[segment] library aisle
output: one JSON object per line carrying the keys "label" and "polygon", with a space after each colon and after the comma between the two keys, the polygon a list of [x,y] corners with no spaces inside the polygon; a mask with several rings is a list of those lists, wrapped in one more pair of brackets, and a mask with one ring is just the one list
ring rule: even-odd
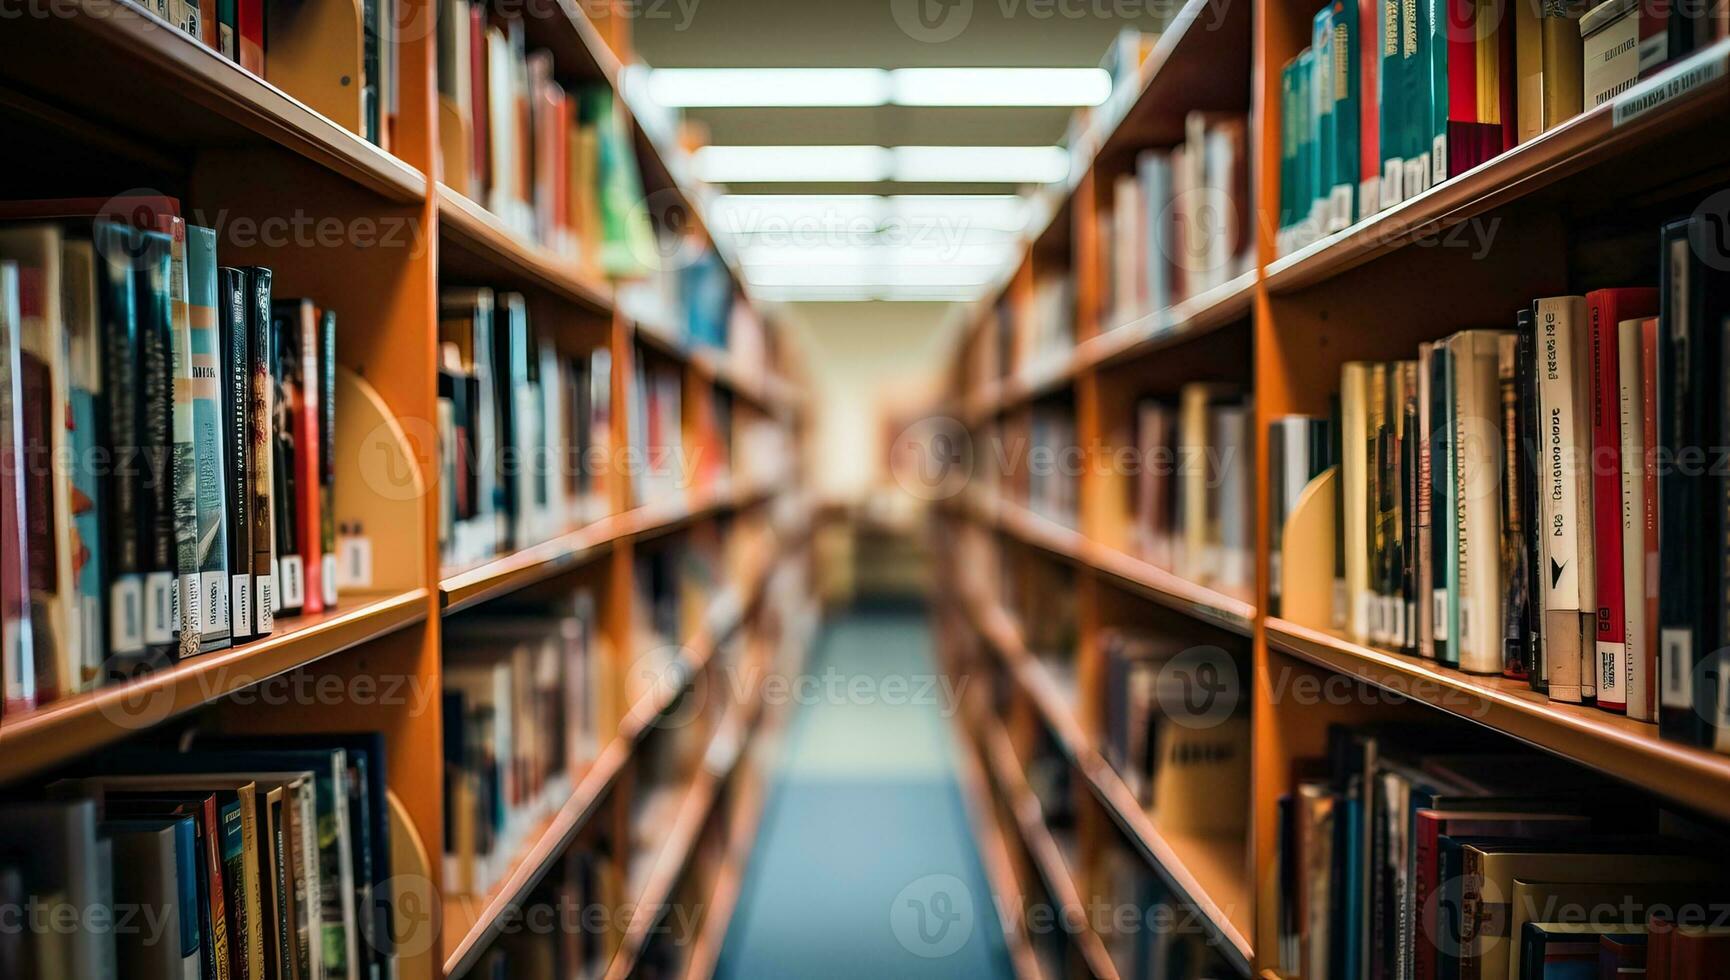
{"label": "library aisle", "polygon": [[981,868],[955,773],[953,728],[945,713],[954,707],[932,662],[928,615],[920,610],[845,613],[825,626],[802,685],[811,688],[790,725],[741,896],[716,975],[731,980],[753,978],[1012,977],[989,887]]}

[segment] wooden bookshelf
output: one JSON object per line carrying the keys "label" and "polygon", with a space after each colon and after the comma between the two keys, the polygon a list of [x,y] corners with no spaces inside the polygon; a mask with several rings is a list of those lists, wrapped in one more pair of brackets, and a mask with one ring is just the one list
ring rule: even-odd
{"label": "wooden bookshelf", "polygon": [[[338,312],[337,517],[363,518],[376,565],[370,586],[342,592],[339,608],[314,616],[279,617],[273,635],[5,718],[0,725],[0,788],[28,790],[30,780],[106,745],[190,726],[259,734],[369,730],[384,735],[390,795],[400,811],[396,877],[426,879],[423,923],[404,910],[395,925],[404,948],[425,947],[401,962],[403,980],[461,977],[487,954],[513,913],[601,823],[623,819],[653,758],[641,749],[679,693],[702,676],[724,640],[738,633],[750,645],[775,643],[783,626],[764,595],[773,570],[809,560],[809,508],[799,506],[798,470],[765,486],[735,450],[731,471],[706,472],[695,485],[653,500],[636,499],[629,480],[611,480],[601,519],[466,568],[441,563],[438,437],[439,295],[446,286],[484,286],[523,292],[533,323],[550,327],[559,347],[608,348],[613,368],[611,445],[625,448],[638,342],[677,369],[686,405],[722,391],[738,398],[733,424],[773,422],[797,448],[809,432],[798,370],[769,321],[759,362],[643,337],[618,308],[618,284],[585,263],[522,235],[441,178],[442,163],[433,7],[410,2],[390,39],[397,68],[396,111],[377,146],[276,84],[240,68],[129,0],[72,0],[49,15],[17,17],[0,35],[0,121],[42,150],[6,173],[6,199],[155,192],[178,198],[189,221],[219,226],[219,262],[272,267],[280,296],[311,295]],[[662,684],[624,711],[618,727],[587,766],[568,774],[570,793],[527,835],[496,886],[484,897],[441,896],[444,833],[442,655],[448,619],[526,590],[545,596],[581,586],[593,590],[609,676],[620,676],[637,652],[635,580],[643,552],[683,533],[716,539],[720,586],[680,649],[679,685]],[[630,53],[619,0],[587,4],[556,0],[522,12],[528,48],[551,51],[557,79],[609,85],[649,197],[694,202],[618,90]],[[621,836],[619,863],[649,867],[655,857],[709,873],[707,851],[692,848],[721,818],[714,801],[756,729],[729,721],[738,746],[727,766],[692,781],[682,822],[683,850],[657,840],[653,856]],[[384,678],[433,693],[428,706],[360,699],[278,704],[244,696],[285,675],[377,685]],[[341,223],[342,241],[312,245],[230,241],[221,223],[300,219]],[[736,706],[735,720],[757,718],[756,698]],[[748,839],[755,816],[747,811],[730,830]],[[687,440],[695,429],[689,412],[680,421]]]}
{"label": "wooden bookshelf", "polygon": [[[1052,663],[1029,653],[1011,616],[977,586],[993,575],[950,562],[937,621],[955,623],[945,669],[1006,679],[1011,693],[965,726],[991,771],[997,803],[1017,810],[1017,827],[1041,838],[1015,788],[998,777],[1041,731],[1050,734],[1112,826],[1080,820],[1076,885],[1086,898],[1095,883],[1089,861],[1110,834],[1122,839],[1219,933],[1217,944],[1240,974],[1276,980],[1273,911],[1278,800],[1290,790],[1294,762],[1323,755],[1328,725],[1450,717],[1623,780],[1665,803],[1707,818],[1730,821],[1730,757],[1660,738],[1656,726],[1585,706],[1553,703],[1521,681],[1466,674],[1427,660],[1356,643],[1331,630],[1269,614],[1268,425],[1286,414],[1326,415],[1344,361],[1410,357],[1418,344],[1469,326],[1511,325],[1511,311],[1537,296],[1578,291],[1582,278],[1623,275],[1570,232],[1615,225],[1621,211],[1659,219],[1686,211],[1720,187],[1730,164],[1730,136],[1719,123],[1730,108],[1730,41],[1718,41],[1616,98],[1423,193],[1283,256],[1275,253],[1280,167],[1280,68],[1310,41],[1315,5],[1231,4],[1189,0],[1143,62],[1133,98],[1109,103],[1076,126],[1070,179],[1038,199],[1044,211],[1012,273],[957,316],[959,342],[936,413],[953,417],[979,441],[1043,405],[1073,406],[1076,442],[1109,446],[1139,390],[1169,394],[1186,380],[1235,381],[1254,398],[1255,587],[1240,592],[1203,586],[1148,563],[1120,544],[1119,484],[1082,474],[1076,513],[1056,522],[988,487],[974,486],[936,507],[942,541],[983,530],[1015,593],[1017,570],[1053,558],[1073,571],[1078,639]],[[1125,593],[1154,602],[1145,619],[1180,633],[1218,628],[1250,638],[1251,804],[1248,839],[1216,841],[1162,833],[1103,759],[1092,690],[1102,682],[1101,632],[1137,618],[1118,598]],[[1253,265],[1222,285],[1125,322],[1106,311],[1096,225],[1111,184],[1140,150],[1181,141],[1183,116],[1194,109],[1248,112],[1255,221]],[[1050,269],[1076,277],[1074,346],[1033,359],[1015,345],[1005,366],[992,332],[1003,309],[1014,326],[1031,313],[1032,281]],[[1348,704],[1298,704],[1287,684],[1296,675],[1306,683],[1352,678],[1368,693]],[[1000,897],[1037,889],[1049,868],[1034,844],[1032,868],[1010,864]],[[1481,253],[1459,247],[1452,236],[1484,233]]]}

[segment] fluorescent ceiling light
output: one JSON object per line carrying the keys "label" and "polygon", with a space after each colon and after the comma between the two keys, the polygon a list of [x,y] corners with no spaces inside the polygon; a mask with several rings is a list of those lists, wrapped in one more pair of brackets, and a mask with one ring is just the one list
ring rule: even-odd
{"label": "fluorescent ceiling light", "polygon": [[693,154],[693,163],[698,179],[712,183],[787,182],[873,182],[890,179],[891,156],[886,148],[877,146],[703,146]]}
{"label": "fluorescent ceiling light", "polygon": [[866,182],[1053,183],[1065,180],[1069,170],[1068,152],[1057,146],[900,146],[891,148],[872,146],[704,146],[693,155],[697,178],[712,183],[808,182]]}
{"label": "fluorescent ceiling light", "polygon": [[713,235],[734,240],[741,248],[756,244],[781,245],[914,245],[936,241],[951,243],[986,243],[1015,241],[1027,223],[1028,203],[1017,195],[842,195],[728,194],[715,197],[706,210],[707,225]]}
{"label": "fluorescent ceiling light", "polygon": [[650,100],[662,106],[676,108],[738,107],[864,107],[885,105],[1005,107],[1028,106],[1094,106],[1103,103],[1112,90],[1109,74],[1100,68],[917,68],[888,70],[876,68],[670,68],[649,70],[645,87]]}
{"label": "fluorescent ceiling light", "polygon": [[894,179],[906,182],[969,182],[1054,183],[1067,178],[1069,163],[1068,154],[1063,148],[1055,146],[1014,146],[992,147],[966,146],[899,146],[892,148]]}
{"label": "fluorescent ceiling light", "polygon": [[910,68],[891,72],[891,101],[895,104],[911,106],[1095,106],[1103,103],[1111,93],[1111,80],[1108,72],[1098,68]]}
{"label": "fluorescent ceiling light", "polygon": [[889,267],[878,267],[845,265],[811,266],[792,265],[749,266],[744,269],[747,282],[754,288],[760,286],[892,286],[981,287],[994,280],[1002,271],[1001,265],[965,266],[928,266],[912,265]]}
{"label": "fluorescent ceiling light", "polygon": [[868,302],[872,301],[968,302],[975,300],[982,294],[982,287],[854,286],[797,286],[793,287],[762,287],[753,290],[753,298],[763,301],[780,302]]}
{"label": "fluorescent ceiling light", "polygon": [[982,195],[898,195],[888,198],[890,207],[897,219],[908,222],[946,220],[964,223],[969,228],[1018,233],[1027,227],[1028,201],[1019,195]]}
{"label": "fluorescent ceiling light", "polygon": [[793,266],[893,270],[912,266],[970,268],[984,266],[1004,267],[1012,256],[1013,242],[970,243],[934,233],[918,239],[870,245],[819,244],[810,246],[798,244],[748,245],[739,251],[740,262],[749,273],[760,268]]}
{"label": "fluorescent ceiling light", "polygon": [[878,106],[887,103],[890,93],[890,75],[880,68],[776,68],[772,69],[654,69],[648,79],[648,96],[660,105],[683,108],[708,107],[829,107]]}

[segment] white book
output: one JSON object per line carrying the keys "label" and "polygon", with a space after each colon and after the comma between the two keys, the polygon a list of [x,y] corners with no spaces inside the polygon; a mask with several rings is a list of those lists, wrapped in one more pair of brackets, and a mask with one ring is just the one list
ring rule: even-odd
{"label": "white book", "polygon": [[1632,319],[1618,323],[1619,386],[1622,512],[1622,563],[1625,603],[1623,669],[1628,716],[1641,720],[1652,721],[1651,676],[1646,622],[1645,485],[1644,405],[1643,392],[1642,320]]}
{"label": "white book", "polygon": [[1456,398],[1455,443],[1458,460],[1456,511],[1459,517],[1459,607],[1455,648],[1460,669],[1472,673],[1495,674],[1502,672],[1501,629],[1501,504],[1502,416],[1497,363],[1502,349],[1512,338],[1496,331],[1472,330],[1457,335],[1450,344],[1455,356]]}
{"label": "white book", "polygon": [[1581,538],[1590,538],[1583,520],[1589,512],[1589,499],[1581,499],[1580,447],[1587,432],[1579,397],[1581,367],[1576,364],[1576,334],[1586,326],[1587,308],[1583,296],[1567,296],[1539,300],[1535,306],[1540,440],[1542,451],[1539,469],[1544,544],[1541,571],[1544,587],[1540,599],[1544,603],[1546,658],[1549,672],[1549,695],[1554,700],[1579,702],[1583,692],[1582,654],[1582,614],[1593,607],[1584,598],[1592,573],[1583,566]]}

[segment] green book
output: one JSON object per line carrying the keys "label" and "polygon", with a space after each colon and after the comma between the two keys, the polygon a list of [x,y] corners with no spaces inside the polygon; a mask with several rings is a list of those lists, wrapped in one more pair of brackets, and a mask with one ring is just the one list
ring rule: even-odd
{"label": "green book", "polygon": [[1333,105],[1334,146],[1333,179],[1329,228],[1334,231],[1352,224],[1358,211],[1357,198],[1360,179],[1360,103],[1361,75],[1360,40],[1356,4],[1335,0],[1331,6]]}
{"label": "green book", "polygon": [[1406,152],[1404,125],[1405,85],[1401,48],[1403,0],[1381,0],[1381,57],[1379,77],[1379,105],[1381,165],[1381,207],[1387,207],[1402,200],[1402,182]]}
{"label": "green book", "polygon": [[1432,386],[1432,525],[1439,541],[1432,552],[1434,590],[1432,594],[1435,658],[1442,663],[1457,667],[1459,660],[1457,625],[1459,586],[1458,546],[1460,541],[1457,504],[1459,474],[1456,438],[1457,406],[1454,337],[1436,346],[1434,356],[1436,379]]}
{"label": "green book", "polygon": [[1298,193],[1298,135],[1301,119],[1296,102],[1296,82],[1297,60],[1294,58],[1283,65],[1281,73],[1281,166],[1280,229],[1288,229],[1296,223],[1297,210],[1294,202]]}
{"label": "green book", "polygon": [[1325,231],[1328,225],[1329,201],[1335,182],[1334,164],[1337,150],[1337,136],[1334,112],[1334,72],[1336,65],[1333,41],[1333,9],[1331,5],[1318,12],[1312,20],[1313,84],[1312,99],[1315,113],[1317,142],[1314,150],[1316,174],[1315,194],[1310,213],[1317,215],[1317,232]]}
{"label": "green book", "polygon": [[1429,152],[1430,86],[1428,56],[1431,44],[1424,22],[1424,5],[1429,0],[1400,0],[1402,27],[1400,50],[1402,63],[1401,78],[1404,94],[1402,120],[1405,172],[1402,178],[1402,199],[1413,197],[1428,186],[1429,166]]}
{"label": "green book", "polygon": [[1429,68],[1426,99],[1428,108],[1429,170],[1426,187],[1441,183],[1447,178],[1449,169],[1447,137],[1448,103],[1448,31],[1447,0],[1422,0],[1428,36],[1427,61]]}
{"label": "green book", "polygon": [[1316,117],[1313,98],[1314,50],[1306,48],[1299,56],[1296,70],[1297,102],[1300,121],[1297,161],[1300,177],[1298,184],[1301,193],[1294,199],[1297,223],[1301,225],[1307,221],[1312,212],[1312,203],[1317,195],[1315,152],[1317,141]]}

